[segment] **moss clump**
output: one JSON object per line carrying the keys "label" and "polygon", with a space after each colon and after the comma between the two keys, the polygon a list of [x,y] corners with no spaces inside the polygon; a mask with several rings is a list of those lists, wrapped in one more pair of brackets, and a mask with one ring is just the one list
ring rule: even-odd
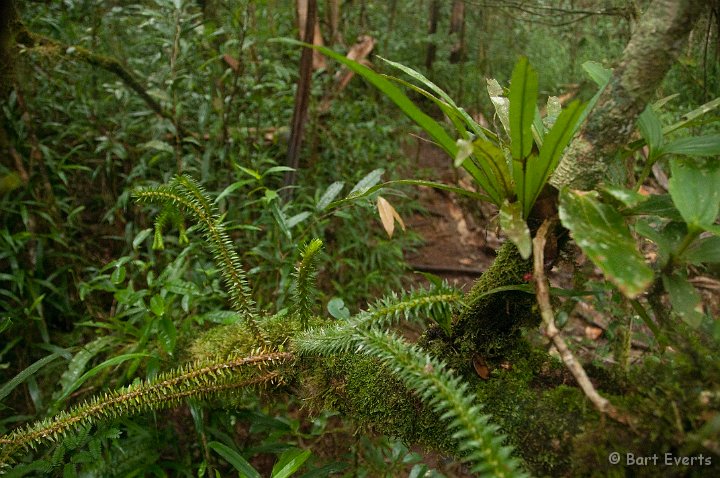
{"label": "moss clump", "polygon": [[367,430],[399,438],[409,443],[415,443],[443,451],[451,451],[457,448],[451,437],[446,423],[424,405],[416,394],[408,390],[401,381],[394,376],[388,368],[377,360],[366,356],[351,354],[344,354],[337,356],[305,360],[302,376],[311,378],[302,382],[302,394],[314,409],[333,409],[350,418],[358,425]]}
{"label": "moss clump", "polygon": [[508,337],[514,342],[517,338],[516,334],[521,327],[536,327],[540,321],[533,295],[518,291],[511,291],[487,294],[498,287],[517,285],[526,283],[525,276],[533,270],[531,262],[522,258],[514,245],[507,241],[498,251],[498,255],[493,263],[476,282],[466,298],[467,307],[453,326],[452,338],[455,343],[455,348],[462,351],[491,355],[509,349],[505,341]]}

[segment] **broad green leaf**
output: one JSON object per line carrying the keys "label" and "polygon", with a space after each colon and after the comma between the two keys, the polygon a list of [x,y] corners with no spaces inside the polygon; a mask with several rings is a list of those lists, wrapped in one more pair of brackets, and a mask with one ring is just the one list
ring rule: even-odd
{"label": "broad green leaf", "polygon": [[325,192],[318,201],[316,205],[316,211],[322,211],[335,199],[342,189],[344,185],[344,181],[336,181],[329,186]]}
{"label": "broad green leaf", "polygon": [[500,224],[502,229],[508,237],[516,246],[523,259],[527,259],[531,256],[532,246],[530,232],[522,213],[522,206],[518,203],[510,203],[506,200],[500,210]]}
{"label": "broad green leaf", "polygon": [[417,124],[453,158],[455,155],[455,143],[439,123],[423,112],[400,90],[389,81],[369,68],[329,49],[321,46],[307,44],[291,39],[280,39],[276,41],[313,48],[343,64],[377,88],[399,107],[407,116]]}
{"label": "broad green leaf", "polygon": [[338,297],[334,297],[327,303],[327,309],[331,316],[337,319],[347,319],[350,317],[350,313],[348,309],[345,305],[343,299]]}
{"label": "broad green leaf", "polygon": [[240,474],[242,478],[262,478],[259,472],[252,467],[237,451],[217,441],[210,441],[207,446],[213,450],[234,467]]}
{"label": "broad green leaf", "polygon": [[509,100],[504,95],[503,89],[495,79],[487,79],[487,88],[489,96],[495,108],[496,113],[507,135],[510,136],[510,122],[509,118],[510,114]]}
{"label": "broad green leaf", "polygon": [[111,280],[113,284],[118,285],[122,283],[125,279],[126,275],[126,270],[124,266],[117,266],[111,275]]}
{"label": "broad green leaf", "polygon": [[153,233],[153,228],[146,228],[138,233],[136,237],[134,239],[132,245],[133,249],[136,250],[138,249],[139,245],[143,243],[148,236],[152,233]]}
{"label": "broad green leaf", "polygon": [[692,156],[711,156],[720,155],[720,135],[707,135],[709,136],[689,137],[678,139],[666,144],[661,151],[666,154],[672,154]]}
{"label": "broad green leaf", "polygon": [[705,263],[720,263],[720,237],[714,236],[699,239],[690,246],[682,256],[685,261],[692,264],[697,265]]}
{"label": "broad green leaf", "polygon": [[280,456],[278,461],[274,466],[271,473],[272,478],[288,478],[297,471],[310,456],[311,450],[289,449]]}
{"label": "broad green leaf", "polygon": [[647,201],[649,197],[641,194],[633,190],[619,186],[609,185],[604,185],[600,191],[603,196],[612,198],[612,200],[616,201],[626,208],[634,208]]}
{"label": "broad green leaf", "polygon": [[585,193],[576,191],[566,190],[561,192],[559,213],[562,224],[570,230],[576,243],[591,260],[620,291],[629,298],[634,298],[644,291],[653,281],[653,272],[637,250],[635,241],[624,221],[623,216],[613,208],[598,201],[598,194],[594,192]]}
{"label": "broad green leaf", "polygon": [[177,329],[172,319],[168,316],[162,316],[159,321],[159,335],[161,339],[161,344],[165,352],[172,355],[177,341]]}
{"label": "broad green leaf", "polygon": [[669,191],[675,205],[683,218],[691,228],[698,228],[705,229],[713,224],[718,215],[720,207],[720,161],[709,161],[702,165],[690,160],[675,159],[670,161],[672,175],[669,181]]}
{"label": "broad green leaf", "polygon": [[42,368],[62,355],[60,352],[55,352],[35,362],[17,374],[0,388],[0,402],[6,397],[19,385],[32,376]]}
{"label": "broad green leaf", "polygon": [[379,168],[374,170],[369,173],[358,182],[352,189],[348,195],[348,197],[359,195],[364,193],[369,189],[377,184],[380,180],[384,172],[384,168]]}
{"label": "broad green leaf", "polygon": [[668,293],[674,311],[689,325],[695,329],[699,326],[704,316],[702,309],[702,302],[699,294],[688,280],[684,273],[676,272],[671,275],[663,275],[662,278],[665,289]]}
{"label": "broad green leaf", "polygon": [[657,216],[669,219],[673,221],[683,221],[682,217],[673,203],[669,194],[664,194],[660,195],[650,195],[645,201],[630,209],[622,212],[627,215],[648,216]]}
{"label": "broad green leaf", "polygon": [[651,105],[648,105],[643,113],[638,117],[638,127],[650,150],[649,161],[654,161],[660,152],[663,144],[663,137],[662,126],[656,114]]}
{"label": "broad green leaf", "polygon": [[157,294],[152,296],[150,300],[150,309],[156,316],[160,316],[164,315],[165,311],[165,303],[164,298],[160,295]]}
{"label": "broad green leaf", "polygon": [[529,155],[532,148],[533,138],[531,129],[535,115],[538,90],[538,81],[537,72],[530,66],[527,57],[521,57],[514,68],[512,76],[509,95],[510,107],[510,123],[511,153],[514,160],[522,161]]}
{"label": "broad green leaf", "polygon": [[524,190],[522,195],[524,199],[522,204],[524,217],[528,216],[532,207],[560,160],[565,149],[574,135],[578,118],[582,113],[583,107],[579,101],[573,101],[566,109],[562,111],[549,132],[545,135],[539,156],[529,159],[527,163],[525,180],[523,184]]}
{"label": "broad green leaf", "polygon": [[612,75],[612,70],[607,68],[603,67],[600,63],[592,61],[588,61],[582,64],[582,68],[586,71],[589,77],[599,86],[603,87],[610,79]]}
{"label": "broad green leaf", "polygon": [[305,211],[297,214],[287,219],[287,227],[290,229],[306,220],[311,215],[309,211]]}

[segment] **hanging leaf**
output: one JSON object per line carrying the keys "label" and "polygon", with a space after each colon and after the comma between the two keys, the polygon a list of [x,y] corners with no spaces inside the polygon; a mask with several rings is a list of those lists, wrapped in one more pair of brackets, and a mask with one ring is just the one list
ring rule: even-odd
{"label": "hanging leaf", "polygon": [[604,67],[600,63],[592,61],[588,61],[584,63],[583,62],[582,67],[593,81],[600,86],[604,86],[610,79],[612,75],[612,70]]}
{"label": "hanging leaf", "polygon": [[509,121],[510,111],[509,100],[504,95],[503,89],[495,79],[487,79],[487,88],[490,99],[494,106],[498,117],[507,135],[510,136],[510,119]]}
{"label": "hanging leaf", "polygon": [[377,184],[380,180],[384,172],[384,168],[379,168],[374,170],[369,173],[358,182],[352,189],[348,195],[348,197],[358,195],[362,195],[366,191]]}
{"label": "hanging leaf", "polygon": [[691,229],[711,229],[720,209],[720,161],[709,161],[703,164],[690,160],[675,159],[670,161],[672,175],[669,181],[669,191],[675,205],[685,221]]}
{"label": "hanging leaf", "polygon": [[528,259],[531,253],[532,247],[530,232],[522,214],[522,206],[518,203],[510,203],[506,200],[499,212],[501,228],[509,238],[516,246],[523,259]]}
{"label": "hanging leaf", "polygon": [[643,113],[638,117],[638,126],[641,134],[649,148],[650,152],[648,159],[651,163],[661,154],[664,139],[663,138],[662,126],[652,106],[648,105]]}
{"label": "hanging leaf", "polygon": [[629,298],[633,298],[640,294],[652,283],[653,273],[637,250],[635,242],[624,220],[623,216],[611,207],[598,201],[598,193],[592,192],[566,191],[561,192],[559,214],[563,225],[570,230],[576,243],[590,259],[621,292]]}
{"label": "hanging leaf", "polygon": [[695,329],[699,326],[704,316],[702,309],[702,302],[699,294],[688,280],[684,273],[676,272],[671,275],[663,275],[662,279],[665,289],[668,293],[674,311],[689,325]]}
{"label": "hanging leaf", "polygon": [[392,238],[395,220],[399,223],[404,232],[405,228],[405,225],[401,217],[390,203],[386,199],[381,196],[378,196],[377,201],[377,208],[384,228],[389,237]]}
{"label": "hanging leaf", "polygon": [[337,181],[332,183],[318,201],[316,205],[316,211],[322,211],[327,208],[330,203],[335,199],[342,189],[344,185],[344,181]]}

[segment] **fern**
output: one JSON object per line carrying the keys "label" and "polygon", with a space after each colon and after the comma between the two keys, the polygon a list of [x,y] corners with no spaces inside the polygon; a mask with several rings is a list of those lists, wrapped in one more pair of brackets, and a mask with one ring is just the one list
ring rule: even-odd
{"label": "fern", "polygon": [[472,471],[488,476],[497,477],[512,477],[527,476],[519,468],[519,461],[512,456],[512,448],[503,444],[505,437],[498,433],[498,427],[489,422],[490,416],[481,414],[481,407],[473,404],[467,389],[467,384],[446,370],[445,365],[416,346],[408,343],[397,337],[378,330],[373,329],[368,331],[360,331],[355,335],[358,352],[375,357],[390,367],[405,383],[407,387],[414,390],[445,420],[450,421],[449,428],[454,431],[453,438],[459,442],[459,452],[464,453],[463,460],[473,463]]}
{"label": "fern", "polygon": [[315,283],[317,272],[317,268],[318,254],[322,245],[322,241],[316,238],[306,245],[301,254],[301,260],[296,269],[295,276],[295,288],[293,296],[293,314],[299,321],[303,329],[306,329],[308,321],[312,315],[312,306],[316,288]]}
{"label": "fern", "polygon": [[372,327],[387,328],[402,320],[424,322],[424,318],[431,318],[441,324],[448,323],[455,309],[455,304],[459,304],[463,293],[443,283],[429,289],[417,289],[404,292],[400,295],[394,293],[389,296],[378,301],[370,307],[368,311],[364,311],[346,321],[333,325],[312,330],[300,335],[293,340],[298,354],[303,355],[330,355],[349,351],[357,345],[353,335],[355,331]]}
{"label": "fern", "polygon": [[233,357],[195,363],[160,375],[154,379],[129,386],[94,398],[66,412],[61,412],[50,419],[37,422],[23,429],[14,431],[8,435],[0,437],[0,470],[13,463],[16,455],[38,445],[54,442],[70,433],[81,432],[96,423],[128,415],[175,406],[186,398],[205,398],[225,391],[269,383],[282,382],[283,376],[274,367],[292,359],[293,355],[286,352],[260,352],[247,357]]}
{"label": "fern", "polygon": [[[264,339],[255,318],[257,313],[242,265],[216,209],[211,203],[206,192],[194,179],[186,176],[174,176],[168,184],[136,191],[135,195],[140,202],[153,203],[158,203],[164,206],[172,205],[189,214],[196,220],[205,234],[211,251],[223,275],[234,308],[243,315],[249,327],[260,342],[264,344]],[[158,220],[161,228],[171,215],[162,212]]]}

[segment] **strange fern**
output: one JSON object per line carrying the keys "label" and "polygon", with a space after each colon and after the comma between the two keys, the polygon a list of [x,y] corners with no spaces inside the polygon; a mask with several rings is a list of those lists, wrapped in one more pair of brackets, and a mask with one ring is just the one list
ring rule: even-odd
{"label": "strange fern", "polygon": [[316,238],[306,245],[301,253],[301,260],[296,269],[295,276],[295,288],[293,296],[293,314],[300,322],[302,329],[306,329],[308,320],[312,315],[312,305],[314,301],[315,283],[317,268],[318,254],[322,245],[322,241]]}
{"label": "strange fern", "polygon": [[447,371],[444,363],[432,357],[418,347],[395,336],[376,329],[359,331],[356,335],[357,352],[375,357],[390,367],[393,372],[403,380],[407,387],[418,392],[423,401],[427,402],[445,420],[450,422],[449,428],[454,431],[453,437],[458,443],[458,449],[463,454],[463,460],[472,463],[472,471],[486,476],[501,477],[514,477],[527,476],[520,470],[518,460],[512,456],[512,447],[503,444],[505,437],[498,432],[498,427],[489,422],[490,416],[482,413],[480,405],[474,404],[465,382]]}
{"label": "strange fern", "polygon": [[[140,202],[151,203],[158,203],[166,207],[171,205],[192,216],[198,223],[205,235],[212,253],[223,275],[234,308],[243,315],[248,325],[256,337],[262,341],[262,334],[255,318],[256,312],[244,270],[239,257],[235,251],[217,210],[208,198],[207,194],[202,187],[192,178],[183,175],[173,177],[168,184],[136,191],[135,195]],[[156,225],[162,227],[171,215],[167,212],[162,212]]]}
{"label": "strange fern", "polygon": [[400,295],[393,293],[387,297],[379,300],[368,309],[347,320],[333,325],[311,330],[296,337],[293,341],[299,354],[316,355],[329,355],[350,351],[355,345],[354,332],[372,327],[381,328],[387,328],[402,320],[424,323],[426,318],[432,319],[443,326],[449,323],[456,306],[462,298],[462,293],[458,290],[452,288],[445,283],[441,283],[429,289],[419,289],[407,291]]}
{"label": "strange fern", "polygon": [[129,386],[94,398],[66,412],[61,412],[50,419],[37,422],[25,428],[14,431],[8,435],[0,437],[0,472],[15,461],[17,454],[39,445],[55,442],[69,434],[80,432],[99,422],[133,414],[172,407],[187,398],[205,398],[225,391],[269,383],[281,382],[283,377],[276,367],[294,358],[289,352],[259,352],[246,357],[229,357],[195,363],[160,375],[154,379]]}

